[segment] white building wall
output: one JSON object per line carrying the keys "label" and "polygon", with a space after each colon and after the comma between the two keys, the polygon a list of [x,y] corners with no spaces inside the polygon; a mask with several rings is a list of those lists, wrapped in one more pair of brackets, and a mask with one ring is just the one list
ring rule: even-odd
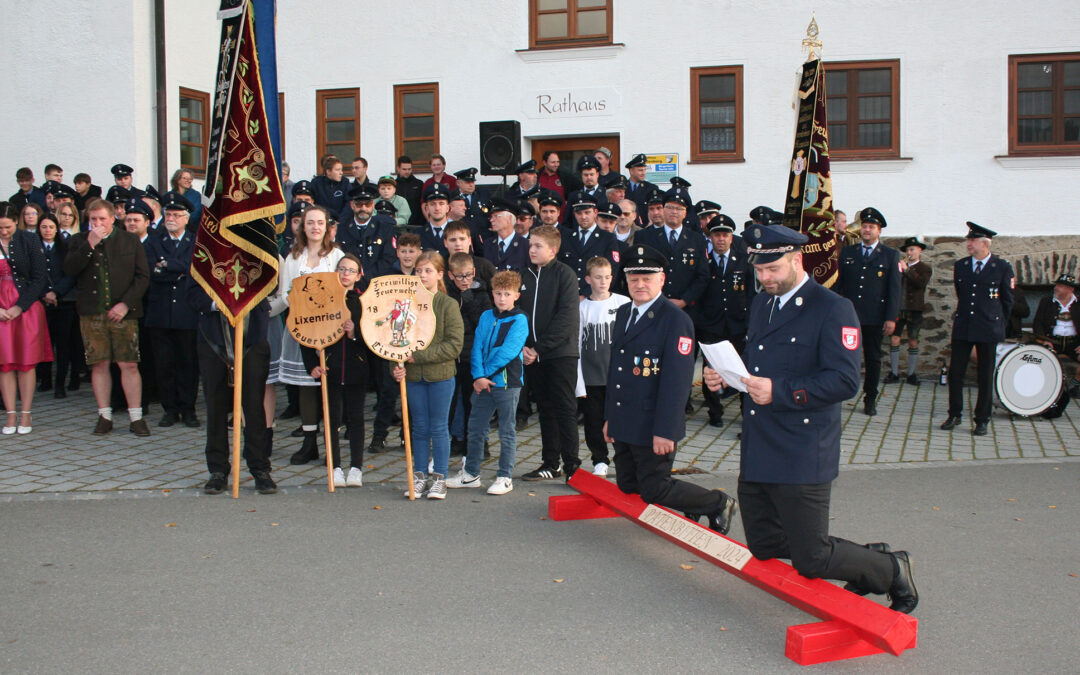
{"label": "white building wall", "polygon": [[[316,172],[315,91],[359,86],[361,97],[361,145],[373,176],[392,171],[394,156],[393,85],[434,81],[440,84],[441,148],[452,170],[479,165],[478,121],[520,119],[528,157],[531,138],[619,133],[623,160],[637,152],[678,152],[695,197],[718,200],[738,222],[757,203],[782,208],[793,135],[793,92],[811,7],[801,2],[614,0],[614,40],[620,47],[528,53],[528,0],[400,1],[278,0],[278,83],[286,98],[286,154],[296,179]],[[900,58],[901,161],[833,163],[837,205],[851,212],[872,203],[887,215],[891,235],[962,233],[964,220],[973,220],[1008,234],[1080,233],[1080,225],[1069,216],[1080,211],[1080,157],[1021,159],[1000,157],[1007,154],[1007,67],[1009,54],[1080,51],[1080,16],[1074,0],[1050,0],[1028,8],[1003,0],[936,2],[821,0],[814,5],[828,61]],[[137,184],[149,181],[154,160],[152,103],[152,20],[150,0],[119,0],[106,10],[71,0],[28,3],[0,0],[11,39],[0,44],[0,58],[22,66],[0,72],[7,98],[1,102],[0,185],[14,192],[14,169],[26,163],[38,173],[47,161],[59,161],[70,175],[88,169],[99,184],[107,184],[109,165],[133,158]],[[743,65],[744,163],[689,164],[690,67]],[[214,0],[167,0],[169,167],[178,166],[178,86],[211,90],[218,38]],[[526,115],[522,102],[553,88],[572,92],[613,91],[616,101],[604,116],[542,119]],[[45,13],[70,27],[71,43],[56,51],[55,23],[42,20]],[[108,98],[91,96],[97,87],[112,93]]]}

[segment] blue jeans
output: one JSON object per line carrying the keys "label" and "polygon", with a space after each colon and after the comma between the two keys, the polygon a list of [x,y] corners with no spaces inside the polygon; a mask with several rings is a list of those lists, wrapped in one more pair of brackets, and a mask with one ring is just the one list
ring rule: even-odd
{"label": "blue jeans", "polygon": [[434,459],[433,472],[446,476],[448,470],[450,447],[450,438],[448,425],[449,411],[455,383],[454,377],[434,382],[407,382],[406,386],[414,466],[415,471],[426,472],[430,457]]}
{"label": "blue jeans", "polygon": [[484,445],[493,413],[497,410],[500,442],[499,466],[497,472],[498,477],[511,478],[514,468],[516,449],[516,418],[515,413],[521,391],[520,387],[507,389],[492,387],[490,391],[472,394],[471,403],[472,407],[468,425],[469,433],[465,470],[472,475],[479,475],[483,455]]}

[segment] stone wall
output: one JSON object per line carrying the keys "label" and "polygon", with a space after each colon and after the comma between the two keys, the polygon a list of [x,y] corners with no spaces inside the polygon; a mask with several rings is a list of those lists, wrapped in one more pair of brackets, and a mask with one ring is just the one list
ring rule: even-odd
{"label": "stone wall", "polygon": [[[920,338],[919,374],[924,377],[937,376],[943,363],[948,361],[952,322],[952,314],[955,309],[956,299],[953,287],[953,266],[955,261],[967,255],[965,238],[959,237],[927,238],[928,247],[921,258],[933,267],[933,274],[926,295],[927,306]],[[1016,284],[1030,296],[1031,314],[1024,321],[1025,326],[1029,325],[1039,298],[1049,292],[1048,288],[1061,273],[1066,272],[1076,275],[1080,272],[1080,235],[1061,235],[1063,236],[995,237],[990,251],[1011,263],[1017,278]],[[900,247],[904,238],[882,238],[886,245]],[[906,340],[901,347],[901,372],[906,368]],[[888,339],[882,344],[886,354],[882,364],[888,369]],[[974,368],[969,368],[968,379],[974,378]]]}

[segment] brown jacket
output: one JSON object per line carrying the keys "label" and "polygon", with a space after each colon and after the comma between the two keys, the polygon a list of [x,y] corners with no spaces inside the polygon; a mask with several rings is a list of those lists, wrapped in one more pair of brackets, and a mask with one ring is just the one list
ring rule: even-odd
{"label": "brown jacket", "polygon": [[902,276],[902,302],[901,309],[907,311],[925,311],[925,290],[932,275],[932,267],[924,261],[920,261],[919,263],[908,267]]}
{"label": "brown jacket", "polygon": [[137,236],[115,226],[113,233],[92,249],[88,243],[86,231],[68,238],[68,252],[63,262],[64,273],[77,278],[76,308],[79,315],[88,316],[98,314],[98,277],[103,259],[108,263],[110,296],[108,304],[109,309],[122,301],[129,307],[129,314],[124,318],[140,318],[144,314],[142,301],[149,285],[149,274],[146,253]]}

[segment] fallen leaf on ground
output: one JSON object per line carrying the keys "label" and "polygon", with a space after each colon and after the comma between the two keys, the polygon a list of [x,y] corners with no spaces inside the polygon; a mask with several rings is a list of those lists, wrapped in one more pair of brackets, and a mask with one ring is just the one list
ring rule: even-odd
{"label": "fallen leaf on ground", "polygon": [[720,628],[721,631],[725,631],[727,630],[726,627],[722,626]]}
{"label": "fallen leaf on ground", "polygon": [[277,527],[278,525],[278,523],[274,522],[269,524],[271,525],[269,526],[273,527]]}
{"label": "fallen leaf on ground", "polygon": [[1017,498],[1008,498],[1007,501],[1012,502],[1018,501],[1015,499]]}
{"label": "fallen leaf on ground", "polygon": [[383,508],[380,506],[373,506],[373,510],[380,510]]}
{"label": "fallen leaf on ground", "polygon": [[1020,522],[1024,521],[1023,520],[1022,518],[1016,518],[1013,520]]}
{"label": "fallen leaf on ground", "polygon": [[680,564],[680,567],[685,570],[690,570],[695,569],[693,565],[684,564]]}
{"label": "fallen leaf on ground", "polygon": [[252,509],[247,509],[247,512],[251,513],[252,512],[256,512],[256,509],[254,508],[250,508]]}
{"label": "fallen leaf on ground", "polygon": [[166,494],[171,493],[171,489],[163,489],[162,492]]}
{"label": "fallen leaf on ground", "polygon": [[528,492],[527,495],[530,496],[536,496],[536,493],[532,492]]}
{"label": "fallen leaf on ground", "polygon": [[558,578],[553,580],[556,583],[563,583],[564,581],[564,579]]}
{"label": "fallen leaf on ground", "polygon": [[202,556],[202,559],[208,559],[213,558],[213,554],[210,554]]}
{"label": "fallen leaf on ground", "polygon": [[547,520],[547,518],[543,516],[542,517],[541,515],[540,520]]}
{"label": "fallen leaf on ground", "polygon": [[1075,578],[1079,577],[1078,576],[1078,574],[1074,573],[1070,573],[1069,576]]}
{"label": "fallen leaf on ground", "polygon": [[1056,505],[1051,505],[1047,507],[1050,509],[1055,509],[1057,508]]}
{"label": "fallen leaf on ground", "polygon": [[176,527],[177,525],[177,523],[173,522],[175,523],[169,523],[164,526],[166,527]]}
{"label": "fallen leaf on ground", "polygon": [[934,506],[931,508],[935,511],[939,511],[940,509],[939,507],[935,506]]}

